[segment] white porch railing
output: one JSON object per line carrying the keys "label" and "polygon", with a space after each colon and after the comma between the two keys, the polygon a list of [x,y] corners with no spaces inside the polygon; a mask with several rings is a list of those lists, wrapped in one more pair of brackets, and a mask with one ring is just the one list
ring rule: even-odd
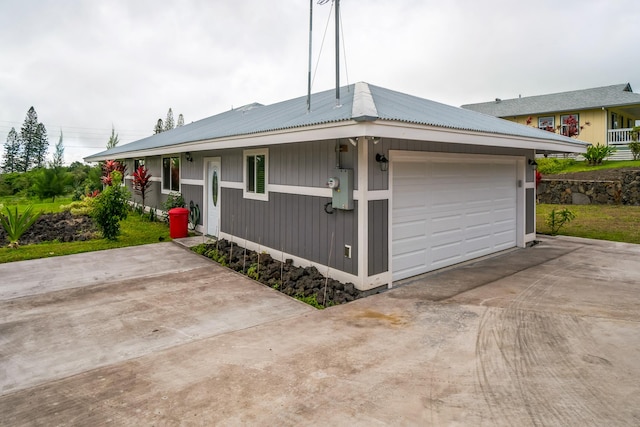
{"label": "white porch railing", "polygon": [[621,129],[612,129],[608,130],[608,145],[616,147],[616,151],[612,155],[608,157],[608,160],[632,160],[633,156],[628,146],[629,143],[632,142],[631,133],[632,128],[625,128]]}
{"label": "white porch railing", "polygon": [[632,141],[631,136],[631,128],[625,128],[621,129],[608,129],[608,144],[612,144],[615,145],[621,143],[627,144]]}

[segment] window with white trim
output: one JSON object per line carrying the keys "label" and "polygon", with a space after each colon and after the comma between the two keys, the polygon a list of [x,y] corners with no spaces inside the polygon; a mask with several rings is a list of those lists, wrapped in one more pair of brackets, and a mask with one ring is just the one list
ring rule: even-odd
{"label": "window with white trim", "polygon": [[567,115],[560,115],[561,127],[561,134],[565,136],[572,137],[578,135],[580,132],[579,114],[571,114]]}
{"label": "window with white trim", "polygon": [[268,200],[268,150],[266,149],[253,149],[251,150],[245,150],[243,154],[244,162],[244,179],[243,194],[245,198],[264,200]]}
{"label": "window with white trim", "polygon": [[170,157],[162,157],[162,192],[167,193],[175,191],[180,191],[180,156],[172,156]]}
{"label": "window with white trim", "polygon": [[134,171],[135,171],[141,166],[145,166],[145,159],[143,158],[136,158],[138,159],[134,159]]}
{"label": "window with white trim", "polygon": [[555,132],[555,117],[551,116],[546,116],[548,117],[539,117],[538,120],[538,128],[544,130],[546,130],[551,132]]}

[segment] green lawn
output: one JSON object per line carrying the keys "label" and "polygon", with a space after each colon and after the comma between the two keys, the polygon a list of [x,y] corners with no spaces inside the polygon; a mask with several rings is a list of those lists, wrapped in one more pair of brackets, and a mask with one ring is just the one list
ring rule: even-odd
{"label": "green lawn", "polygon": [[[169,229],[165,222],[151,222],[132,212],[127,219],[121,222],[121,234],[116,241],[110,241],[106,239],[97,239],[79,242],[52,242],[20,246],[16,249],[4,247],[0,248],[0,263],[57,256],[108,249],[152,243],[170,240]],[[23,200],[19,205],[20,212],[30,204],[34,205],[34,212],[41,211],[48,213],[59,212],[61,204],[67,204],[71,202],[71,198],[56,199],[56,203],[50,202],[40,202],[36,200]],[[15,206],[10,198],[0,198],[0,204],[11,207]]]}
{"label": "green lawn", "polygon": [[557,210],[566,208],[576,213],[576,218],[559,230],[559,234],[563,235],[596,239],[640,244],[640,206],[606,205],[562,205],[541,204],[537,205],[537,232],[543,234],[550,234],[550,229],[545,223],[545,219],[554,207]]}

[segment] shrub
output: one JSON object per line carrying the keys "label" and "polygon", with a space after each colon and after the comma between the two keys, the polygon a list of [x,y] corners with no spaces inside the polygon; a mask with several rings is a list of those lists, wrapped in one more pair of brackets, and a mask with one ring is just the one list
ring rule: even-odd
{"label": "shrub", "polygon": [[176,192],[172,192],[168,194],[168,195],[163,207],[166,212],[173,208],[180,207],[185,208],[185,203],[184,199],[181,194],[182,193]]}
{"label": "shrub", "polygon": [[93,212],[96,202],[96,197],[86,196],[82,196],[81,200],[73,202],[67,205],[61,205],[60,207],[62,211],[69,211],[73,215],[82,215],[91,216]]}
{"label": "shrub", "polygon": [[102,193],[96,199],[92,217],[93,216],[99,229],[102,233],[104,238],[111,240],[115,240],[120,233],[120,221],[127,217],[129,207],[128,200],[130,195],[128,189],[120,185],[122,177],[119,171],[112,171],[110,175],[112,185],[106,187]]}
{"label": "shrub", "polygon": [[575,213],[570,210],[565,208],[558,210],[554,207],[545,219],[545,223],[551,230],[551,235],[557,235],[560,229],[566,224],[572,221],[576,217]]}
{"label": "shrub", "polygon": [[572,159],[548,158],[536,158],[536,162],[538,163],[538,170],[541,174],[545,175],[550,174],[557,174],[562,172],[576,162]]}

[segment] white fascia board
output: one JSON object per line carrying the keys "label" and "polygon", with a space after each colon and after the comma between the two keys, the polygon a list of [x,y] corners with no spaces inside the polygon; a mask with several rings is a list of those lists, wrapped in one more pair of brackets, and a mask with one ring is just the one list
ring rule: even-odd
{"label": "white fascia board", "polygon": [[186,143],[149,149],[131,151],[109,156],[87,156],[89,162],[108,160],[114,158],[128,158],[172,154],[190,151],[192,152],[233,148],[244,148],[301,142],[347,138],[366,136],[459,144],[463,144],[509,148],[532,149],[540,151],[585,153],[587,144],[580,141],[570,142],[555,141],[524,137],[468,131],[384,120],[362,121],[349,120],[349,121],[327,123],[320,125],[282,130]]}
{"label": "white fascia board", "polygon": [[171,153],[191,152],[226,149],[231,148],[248,148],[291,143],[356,137],[362,134],[358,131],[364,123],[352,120],[347,121],[335,122],[308,127],[304,127],[281,130],[216,139],[181,143],[169,146],[120,153],[109,156],[89,156],[85,158],[92,162],[117,158],[129,158],[141,156],[150,156],[165,155]]}
{"label": "white fascia board", "polygon": [[570,142],[552,141],[526,137],[498,134],[490,134],[481,132],[460,130],[448,128],[402,123],[404,122],[380,121],[366,123],[366,135],[378,137],[449,143],[499,147],[506,148],[531,149],[542,151],[551,151],[577,153],[585,153],[588,144],[581,141]]}

